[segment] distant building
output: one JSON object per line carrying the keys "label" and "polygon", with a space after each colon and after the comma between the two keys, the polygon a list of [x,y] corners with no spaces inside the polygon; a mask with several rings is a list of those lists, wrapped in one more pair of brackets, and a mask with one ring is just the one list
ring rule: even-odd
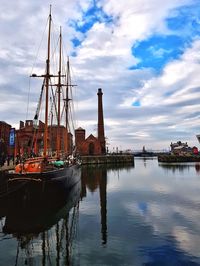
{"label": "distant building", "polygon": [[198,148],[195,146],[192,148],[193,154],[198,155],[199,153]]}
{"label": "distant building", "polygon": [[189,147],[186,141],[185,143],[184,143],[180,141],[179,141],[175,143],[171,143],[170,148],[171,146],[171,153],[177,155],[183,155],[192,154],[197,155],[199,153],[198,148],[194,146],[195,147]]}

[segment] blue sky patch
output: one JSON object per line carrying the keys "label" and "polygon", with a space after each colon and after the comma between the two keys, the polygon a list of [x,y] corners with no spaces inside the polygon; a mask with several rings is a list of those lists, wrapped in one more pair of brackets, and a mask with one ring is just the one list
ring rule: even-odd
{"label": "blue sky patch", "polygon": [[171,60],[177,59],[183,52],[183,49],[185,44],[185,40],[180,37],[175,35],[165,36],[160,36],[156,35],[154,36],[153,36],[149,39],[136,44],[132,49],[132,53],[135,57],[139,59],[140,61],[137,65],[130,68],[131,69],[153,68],[158,71],[160,71],[165,65],[167,63]]}
{"label": "blue sky patch", "polygon": [[189,6],[185,6],[181,8],[177,9],[173,12],[172,11],[171,17],[170,17],[166,20],[167,26],[170,30],[177,31],[179,31],[179,33],[182,37],[183,38],[188,38],[191,40],[195,35],[199,35],[200,33],[200,27],[199,23],[200,19],[200,6],[196,4]]}
{"label": "blue sky patch", "polygon": [[170,15],[166,20],[166,24],[171,33],[170,35],[156,35],[152,36],[148,39],[137,43],[132,47],[132,54],[140,60],[138,64],[130,68],[131,69],[153,68],[155,70],[159,73],[162,69],[168,62],[172,60],[177,59],[181,56],[184,51],[186,47],[188,47],[195,38],[200,36],[200,5],[195,4],[195,1],[193,5],[187,6],[173,10]]}
{"label": "blue sky patch", "polygon": [[75,38],[71,40],[73,44],[74,47],[76,47],[80,45],[81,43],[81,41],[77,38]]}
{"label": "blue sky patch", "polygon": [[[77,31],[75,32],[80,32],[84,34],[91,29],[94,24],[98,22],[100,23],[104,23],[108,24],[114,21],[112,16],[108,16],[103,10],[102,8],[97,6],[96,1],[93,1],[93,6],[89,8],[86,12],[82,14],[82,21],[76,21],[74,20],[70,21],[70,26],[74,28]],[[80,46],[82,41],[81,41],[77,38],[75,36],[75,38],[71,40],[74,46],[75,47]]]}
{"label": "blue sky patch", "polygon": [[139,107],[141,106],[141,104],[139,100],[135,101],[132,105],[132,106]]}
{"label": "blue sky patch", "polygon": [[167,98],[168,97],[172,96],[172,95],[176,92],[172,91],[169,91],[164,94]]}

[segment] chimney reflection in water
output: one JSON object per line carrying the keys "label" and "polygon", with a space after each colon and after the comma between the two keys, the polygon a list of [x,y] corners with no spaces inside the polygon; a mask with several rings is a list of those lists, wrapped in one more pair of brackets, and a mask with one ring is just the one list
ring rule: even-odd
{"label": "chimney reflection in water", "polygon": [[90,167],[84,167],[86,168],[82,168],[82,197],[85,197],[87,193],[86,190],[86,186],[88,187],[90,191],[94,191],[98,189],[99,186],[100,202],[101,224],[102,243],[104,246],[107,242],[107,169],[103,167],[94,167],[96,168]]}

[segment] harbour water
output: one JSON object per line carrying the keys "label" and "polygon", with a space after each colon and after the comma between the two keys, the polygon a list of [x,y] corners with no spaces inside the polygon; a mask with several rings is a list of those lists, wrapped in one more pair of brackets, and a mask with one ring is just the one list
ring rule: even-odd
{"label": "harbour water", "polygon": [[86,266],[101,265],[157,265],[182,266],[200,265],[200,163],[162,164],[157,162],[157,158],[136,158],[134,165],[98,167],[83,167],[81,183],[76,186],[65,201],[54,206],[50,204],[26,208],[6,207],[5,202],[1,201],[0,210],[0,265],[82,265]]}

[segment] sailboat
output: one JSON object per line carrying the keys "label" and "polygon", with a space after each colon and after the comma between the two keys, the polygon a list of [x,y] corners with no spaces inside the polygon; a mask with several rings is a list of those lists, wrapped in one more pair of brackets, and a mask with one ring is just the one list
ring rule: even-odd
{"label": "sailboat", "polygon": [[[80,180],[80,162],[72,153],[71,156],[67,150],[66,150],[65,154],[61,154],[61,142],[60,138],[61,120],[61,98],[62,88],[65,87],[66,88],[65,103],[64,105],[66,113],[66,132],[68,133],[67,129],[68,125],[68,106],[69,108],[68,88],[72,86],[69,82],[69,75],[67,71],[67,80],[65,85],[63,85],[61,79],[64,75],[61,74],[62,68],[62,36],[60,28],[59,43],[59,67],[57,75],[51,75],[50,62],[51,36],[51,25],[52,21],[51,10],[51,5],[50,10],[48,22],[48,44],[45,74],[41,75],[32,74],[32,77],[38,77],[43,78],[43,84],[40,96],[40,101],[42,93],[45,93],[44,97],[45,99],[45,111],[44,115],[45,119],[44,126],[43,148],[43,152],[42,156],[33,157],[31,156],[25,159],[16,165],[15,169],[7,172],[8,182],[11,184],[22,182],[39,182],[52,183],[56,183],[69,189]],[[51,77],[58,78],[56,86],[57,97],[56,99],[57,103],[56,107],[57,125],[57,137],[56,141],[57,143],[57,147],[56,154],[53,156],[49,154],[49,149],[48,145],[49,139],[49,102],[50,95],[49,94],[51,81]],[[37,120],[39,115],[39,108],[37,107],[36,115],[34,119]],[[69,71],[69,59],[67,65]],[[68,134],[66,134],[66,142],[68,138]],[[36,141],[32,139],[32,143],[36,143]],[[35,133],[33,137],[37,137]],[[41,105],[39,102],[39,106]]]}

